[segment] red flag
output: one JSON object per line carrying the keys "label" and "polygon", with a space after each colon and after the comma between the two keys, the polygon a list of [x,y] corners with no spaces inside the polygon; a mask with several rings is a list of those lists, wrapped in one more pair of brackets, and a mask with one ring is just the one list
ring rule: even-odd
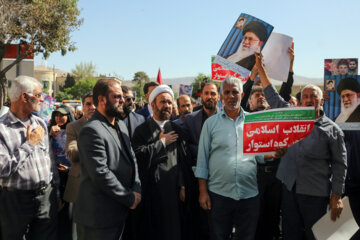
{"label": "red flag", "polygon": [[162,79],[161,72],[160,71],[160,67],[158,73],[157,77],[157,81],[161,86],[163,84]]}

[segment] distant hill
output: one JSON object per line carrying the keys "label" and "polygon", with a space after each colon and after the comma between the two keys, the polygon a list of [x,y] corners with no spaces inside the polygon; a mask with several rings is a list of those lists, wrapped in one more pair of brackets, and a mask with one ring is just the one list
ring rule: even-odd
{"label": "distant hill", "polygon": [[[323,79],[321,78],[312,78],[296,75],[294,75],[294,86],[297,86],[295,90],[294,88],[294,92],[296,92],[298,88],[299,89],[307,84],[311,84],[310,83],[318,85],[322,87],[323,85]],[[195,77],[194,75],[194,77],[190,77],[170,78],[163,78],[163,82],[168,85],[172,85],[174,92],[178,92],[179,86],[181,84],[189,85],[194,81]],[[125,85],[131,87],[135,84],[130,80],[127,80],[123,81],[123,85]],[[276,86],[280,86],[283,82],[274,80],[273,82]],[[152,78],[149,80],[153,81],[156,81],[156,78]]]}

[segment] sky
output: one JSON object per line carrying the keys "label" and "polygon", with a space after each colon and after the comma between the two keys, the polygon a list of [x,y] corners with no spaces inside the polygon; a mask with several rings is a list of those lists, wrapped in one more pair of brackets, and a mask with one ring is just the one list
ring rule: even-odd
{"label": "sky", "polygon": [[195,76],[199,73],[210,75],[211,71],[211,55],[216,55],[236,20],[241,13],[246,13],[261,19],[274,26],[274,32],[285,34],[294,38],[295,54],[294,71],[296,75],[314,78],[323,78],[323,72],[324,58],[358,58],[360,54],[360,20],[359,16],[360,0],[344,0],[340,1],[328,0],[304,0],[300,1],[286,0],[219,1],[209,0],[184,0],[180,1],[168,0],[139,0],[135,1],[113,0],[79,0],[78,4],[84,22],[80,29],[71,34],[72,39],[76,44],[77,50],[64,56],[59,53],[53,53],[46,61],[39,55],[35,57],[35,65],[46,64],[68,72],[81,62],[91,62],[96,65],[97,74],[116,75],[125,80],[131,80],[137,71],[144,71],[151,77],[156,77],[159,67],[163,78],[174,78]]}

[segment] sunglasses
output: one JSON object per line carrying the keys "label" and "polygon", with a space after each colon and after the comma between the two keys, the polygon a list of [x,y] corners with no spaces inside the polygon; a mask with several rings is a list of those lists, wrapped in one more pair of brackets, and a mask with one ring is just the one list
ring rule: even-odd
{"label": "sunglasses", "polygon": [[134,98],[132,97],[127,97],[124,99],[128,102],[131,102],[129,101],[134,100]]}

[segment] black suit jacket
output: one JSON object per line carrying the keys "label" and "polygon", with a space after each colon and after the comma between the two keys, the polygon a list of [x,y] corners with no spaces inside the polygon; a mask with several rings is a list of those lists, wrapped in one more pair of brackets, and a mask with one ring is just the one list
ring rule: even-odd
{"label": "black suit jacket", "polygon": [[201,132],[202,126],[203,110],[202,108],[199,110],[191,113],[186,116],[183,123],[183,131],[185,135],[185,139],[186,139],[190,149],[191,155],[196,159],[197,157],[199,140]]}
{"label": "black suit jacket", "polygon": [[[141,192],[135,155],[130,145],[129,135],[126,127],[122,121],[118,120],[116,122],[120,131],[120,135],[118,135],[115,129],[107,120],[103,115],[96,111],[85,126],[81,129],[78,140],[78,145],[81,167],[81,180],[79,192],[75,210],[75,222],[94,228],[101,228],[116,227],[125,222],[129,207],[133,205],[135,199],[132,191]],[[119,137],[123,137],[121,141]]]}

